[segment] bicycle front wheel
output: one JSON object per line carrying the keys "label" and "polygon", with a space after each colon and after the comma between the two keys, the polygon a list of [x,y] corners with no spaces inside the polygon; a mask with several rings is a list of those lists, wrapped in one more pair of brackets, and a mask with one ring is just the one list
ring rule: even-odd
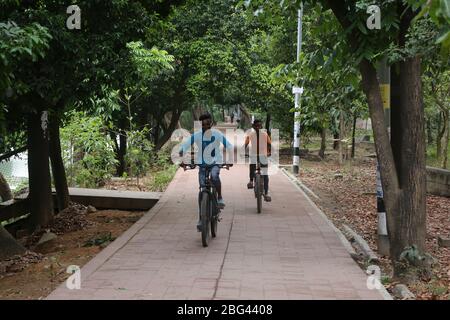
{"label": "bicycle front wheel", "polygon": [[219,211],[216,205],[211,200],[210,204],[211,210],[211,216],[210,214],[211,220],[211,235],[214,239],[215,238],[217,234],[218,216],[218,211]]}
{"label": "bicycle front wheel", "polygon": [[210,209],[209,196],[206,192],[202,194],[201,205],[201,220],[202,230],[201,234],[202,238],[202,246],[207,247],[209,242],[210,234]]}
{"label": "bicycle front wheel", "polygon": [[260,213],[261,213],[262,205],[262,194],[261,181],[262,183],[261,175],[257,173],[256,178],[255,189],[255,193],[257,201],[257,212]]}

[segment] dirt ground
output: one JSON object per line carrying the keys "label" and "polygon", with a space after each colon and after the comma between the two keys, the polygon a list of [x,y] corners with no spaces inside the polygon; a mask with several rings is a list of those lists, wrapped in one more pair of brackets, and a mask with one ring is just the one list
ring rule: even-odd
{"label": "dirt ground", "polygon": [[[359,148],[355,160],[347,162],[341,166],[337,163],[337,153],[328,151],[325,161],[317,160],[315,156],[300,160],[300,180],[321,199],[311,198],[333,222],[336,226],[342,230],[342,225],[347,224],[367,241],[372,250],[377,251],[377,215],[376,192],[376,159],[367,156],[373,154],[373,150],[369,149]],[[446,237],[450,236],[450,198],[427,195],[427,233],[426,246],[427,252],[437,259],[437,263],[433,267],[433,274],[431,279],[423,278],[407,287],[415,294],[417,299],[450,299],[450,249],[438,246],[437,237],[440,235]],[[389,257],[381,257],[380,266],[384,275],[383,282],[389,291],[399,282],[392,281]],[[292,164],[291,156],[281,156],[280,164]],[[361,264],[362,269],[367,267]]]}
{"label": "dirt ground", "polygon": [[118,237],[140,218],[146,212],[109,210],[101,210],[84,214],[82,224],[78,223],[82,230],[69,230],[67,221],[61,221],[55,231],[57,238],[42,244],[35,248],[35,239],[25,238],[19,240],[24,243],[28,243],[29,247],[33,248],[33,252],[9,262],[6,266],[0,264],[0,299],[43,299],[71,275],[65,272],[69,265],[76,265],[81,267],[97,254],[111,241]]}

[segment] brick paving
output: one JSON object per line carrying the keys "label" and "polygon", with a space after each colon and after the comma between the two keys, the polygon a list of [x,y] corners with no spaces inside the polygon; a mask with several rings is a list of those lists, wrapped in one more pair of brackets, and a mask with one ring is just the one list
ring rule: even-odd
{"label": "brick paving", "polygon": [[63,283],[46,299],[361,299],[384,299],[378,290],[368,290],[366,286],[366,275],[352,259],[335,231],[318,211],[281,171],[270,177],[272,203],[264,203],[261,215],[256,212],[256,203],[252,191],[246,188],[248,174],[246,166],[236,165],[228,171],[222,169],[221,176],[226,207],[222,212],[223,218],[219,225],[217,238],[211,240],[209,247],[202,247],[200,235],[196,230],[198,181],[196,171],[179,171],[156,206],[128,230],[81,269],[81,290],[69,290]]}

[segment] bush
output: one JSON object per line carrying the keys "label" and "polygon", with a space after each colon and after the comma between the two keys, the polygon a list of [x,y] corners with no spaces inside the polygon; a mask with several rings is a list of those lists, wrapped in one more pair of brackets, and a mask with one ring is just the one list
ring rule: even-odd
{"label": "bush", "polygon": [[136,177],[139,184],[139,178],[140,178],[146,175],[151,165],[154,160],[153,151],[153,145],[147,138],[149,135],[149,128],[145,128],[141,130],[130,131],[127,133],[127,137],[128,147],[126,157],[125,155],[125,160],[128,166],[128,175]]}
{"label": "bush", "polygon": [[70,186],[93,188],[103,185],[111,178],[114,172],[117,162],[110,137],[107,135],[100,117],[90,117],[81,112],[73,112],[68,123],[61,130],[61,141],[63,152],[63,156],[68,178],[68,182]]}

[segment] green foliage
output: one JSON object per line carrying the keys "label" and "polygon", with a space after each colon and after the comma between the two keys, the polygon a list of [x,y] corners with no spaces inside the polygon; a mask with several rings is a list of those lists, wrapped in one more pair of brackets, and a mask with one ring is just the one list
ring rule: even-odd
{"label": "green foliage", "polygon": [[172,180],[175,174],[178,169],[178,166],[173,164],[171,160],[171,152],[174,146],[178,144],[175,142],[169,142],[162,148],[158,152],[156,156],[153,160],[150,172],[150,179],[147,183],[147,186],[150,190],[160,192],[164,191]]}
{"label": "green foliage", "polygon": [[[99,103],[89,103],[90,98],[97,100],[111,100],[110,91],[122,93],[124,86],[132,82],[139,90],[143,87],[140,79],[146,79],[148,74],[141,77],[140,71],[150,72],[151,66],[158,70],[159,62],[149,66],[145,48],[140,46],[138,41],[144,39],[146,31],[158,17],[157,12],[160,6],[147,4],[142,1],[123,0],[117,1],[101,1],[81,0],[76,2],[82,9],[82,23],[81,30],[67,30],[66,25],[67,15],[65,11],[67,1],[55,0],[53,1],[40,1],[27,3],[20,1],[1,2],[0,21],[15,21],[23,30],[24,41],[10,37],[6,39],[19,40],[11,45],[16,52],[26,53],[28,49],[33,49],[31,53],[37,55],[45,50],[35,50],[30,45],[40,45],[39,39],[45,39],[47,45],[44,56],[36,62],[31,59],[22,59],[11,67],[14,71],[14,80],[8,93],[11,98],[3,100],[4,93],[0,85],[0,106],[7,105],[9,114],[6,122],[8,135],[26,129],[24,123],[24,114],[38,107],[36,103],[31,103],[30,98],[61,114],[66,110],[77,107],[94,114],[102,114],[102,110],[94,110]],[[108,109],[111,120],[120,119],[120,113],[110,105]],[[161,51],[149,50],[152,56],[158,58],[170,58]],[[0,32],[0,44],[10,48],[10,42],[3,42],[3,27]],[[135,42],[135,46],[128,48],[126,44]],[[29,95],[24,97],[25,88]],[[25,32],[32,34],[26,38]],[[0,73],[4,71],[0,64]],[[43,34],[45,29],[49,36]],[[30,32],[36,28],[35,34]],[[122,110],[125,115],[127,110]]]}
{"label": "green foliage", "polygon": [[142,42],[138,41],[139,42],[131,42],[127,44],[127,48],[130,50],[131,56],[131,60],[134,64],[136,68],[137,74],[143,79],[152,79],[156,76],[163,71],[168,70],[173,71],[174,69],[171,63],[174,61],[174,57],[170,55],[164,50],[158,50],[155,46],[151,49],[145,48]]}
{"label": "green foliage", "polygon": [[415,266],[419,267],[423,267],[425,262],[427,261],[431,264],[437,261],[436,260],[436,259],[431,256],[431,255],[427,253],[423,253],[418,250],[417,246],[413,245],[412,246],[406,247],[402,253],[400,254],[399,261],[407,265]]}
{"label": "green foliage", "polygon": [[[443,161],[442,159],[444,155],[442,153],[440,158],[437,154],[437,149],[435,144],[432,145],[428,145],[426,151],[426,162],[427,166],[435,167],[438,168],[442,168],[443,166]],[[447,161],[446,168],[450,168],[450,139],[447,143]],[[444,146],[442,146],[442,149],[444,149]]]}
{"label": "green foliage", "polygon": [[417,7],[421,6],[422,8],[419,14],[415,17],[414,21],[416,22],[428,14],[432,21],[436,24],[439,29],[439,34],[436,38],[436,43],[441,44],[442,46],[442,53],[448,56],[450,49],[450,2],[447,0],[435,0],[431,1],[421,0],[409,0],[409,2],[413,4],[413,6]]}
{"label": "green foliage", "polygon": [[167,186],[173,178],[175,174],[178,169],[178,165],[168,165],[164,170],[158,171],[153,174],[153,181],[149,184],[149,188],[152,190],[156,191],[161,192],[165,190]]}
{"label": "green foliage", "polygon": [[[49,43],[51,36],[46,28],[37,23],[33,23],[27,26],[21,27],[11,20],[5,23],[0,22],[0,97],[3,93],[3,91],[11,86],[13,81],[17,81],[14,70],[24,61],[28,60],[35,62],[39,59],[44,57],[46,51],[49,47]],[[26,90],[24,86],[19,86],[20,91]]]}
{"label": "green foliage", "polygon": [[[102,86],[100,95],[94,93],[89,100],[89,108],[93,110],[93,115],[101,117],[106,124],[107,122],[112,129],[113,126],[112,122],[114,119],[114,115],[121,110],[121,106],[119,100],[119,90],[114,90],[106,86]],[[82,105],[81,103],[78,105]]]}
{"label": "green foliage", "polygon": [[148,140],[149,130],[148,128],[145,128],[141,130],[136,130],[127,132],[127,140],[128,144],[127,153],[125,157],[125,160],[129,168],[128,175],[135,177],[138,179],[146,175],[151,165],[154,155],[153,148],[153,144]]}
{"label": "green foliage", "polygon": [[446,294],[449,289],[447,287],[434,283],[429,283],[427,286],[429,290],[432,294],[432,295],[436,296],[440,296]]}
{"label": "green foliage", "polygon": [[117,162],[110,138],[106,135],[104,126],[100,117],[89,117],[80,112],[74,113],[71,116],[70,120],[61,130],[61,143],[63,151],[63,157],[68,177],[68,181],[71,186],[94,188],[102,185],[113,176]]}
{"label": "green foliage", "polygon": [[382,275],[381,278],[381,283],[384,285],[386,285],[390,283],[391,282],[391,278],[390,277],[386,275]]}
{"label": "green foliage", "polygon": [[94,238],[89,240],[84,243],[83,247],[100,246],[100,245],[107,244],[115,240],[116,238],[112,236],[111,232],[108,232],[108,233],[101,235],[97,236]]}

